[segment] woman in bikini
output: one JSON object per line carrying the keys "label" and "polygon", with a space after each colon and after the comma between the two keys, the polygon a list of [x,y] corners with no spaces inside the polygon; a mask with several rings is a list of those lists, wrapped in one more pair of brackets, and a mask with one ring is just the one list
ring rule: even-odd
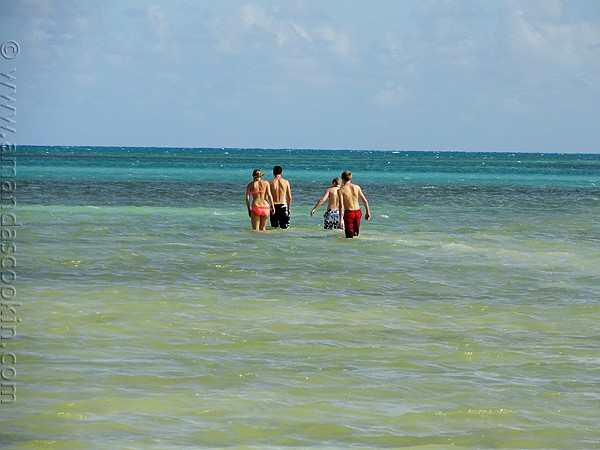
{"label": "woman in bikini", "polygon": [[[248,213],[251,219],[252,229],[261,231],[265,230],[270,213],[274,212],[273,199],[270,188],[269,182],[261,180],[263,173],[260,169],[253,170],[253,181],[247,185],[246,192],[246,202]],[[252,195],[252,203],[249,201]]]}

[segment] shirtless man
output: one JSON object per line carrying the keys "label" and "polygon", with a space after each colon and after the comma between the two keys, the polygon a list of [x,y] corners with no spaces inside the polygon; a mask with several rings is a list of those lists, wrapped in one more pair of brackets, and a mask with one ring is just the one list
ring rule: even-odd
{"label": "shirtless man", "polygon": [[271,228],[278,228],[287,229],[290,225],[290,220],[292,197],[289,180],[282,178],[282,166],[274,166],[273,171],[274,179],[270,181],[271,192],[272,194],[275,208],[275,212],[270,215]]}
{"label": "shirtless man", "polygon": [[318,201],[310,213],[310,217],[314,216],[316,209],[326,201],[328,201],[327,210],[324,215],[324,229],[327,230],[340,229],[340,224],[339,201],[338,193],[341,183],[341,179],[336,177],[332,181],[332,187],[328,188],[323,196]]}
{"label": "shirtless man", "polygon": [[370,220],[371,215],[368,202],[361,189],[358,185],[351,183],[352,175],[350,171],[344,171],[341,176],[344,182],[343,186],[339,189],[339,208],[343,221],[340,225],[344,228],[346,238],[352,238],[359,235],[360,222],[362,215],[358,200],[360,198],[364,205],[366,211],[365,216],[366,220]]}

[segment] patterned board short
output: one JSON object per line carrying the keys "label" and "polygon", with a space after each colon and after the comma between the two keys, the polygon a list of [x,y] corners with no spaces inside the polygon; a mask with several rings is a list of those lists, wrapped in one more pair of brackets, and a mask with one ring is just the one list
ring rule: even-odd
{"label": "patterned board short", "polygon": [[327,209],[324,215],[324,229],[329,230],[338,229],[340,224],[340,217],[338,209]]}

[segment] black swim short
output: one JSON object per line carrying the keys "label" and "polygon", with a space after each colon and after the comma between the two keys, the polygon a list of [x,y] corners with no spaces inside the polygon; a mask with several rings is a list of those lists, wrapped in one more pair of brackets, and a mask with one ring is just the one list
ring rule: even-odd
{"label": "black swim short", "polygon": [[275,204],[275,212],[270,215],[271,228],[280,228],[285,229],[289,228],[290,224],[290,215],[286,204]]}

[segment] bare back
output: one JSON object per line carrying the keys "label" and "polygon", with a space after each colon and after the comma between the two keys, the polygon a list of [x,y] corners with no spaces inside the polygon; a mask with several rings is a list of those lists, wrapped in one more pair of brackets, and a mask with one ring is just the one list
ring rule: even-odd
{"label": "bare back", "polygon": [[347,181],[339,190],[344,210],[355,210],[360,208],[358,201],[359,194],[362,194],[360,187]]}
{"label": "bare back", "polygon": [[248,184],[246,191],[246,198],[248,203],[252,197],[252,206],[262,206],[269,205],[268,201],[271,197],[271,194],[269,188],[270,187],[268,182],[263,180],[257,180]]}
{"label": "bare back", "polygon": [[288,180],[284,179],[280,176],[276,176],[273,180],[270,181],[271,191],[273,198],[274,204],[287,204],[289,208],[291,204],[291,192],[290,185]]}
{"label": "bare back", "polygon": [[338,209],[339,207],[339,200],[338,196],[339,192],[339,186],[335,186],[328,189],[327,192],[328,204],[327,208],[330,209]]}

